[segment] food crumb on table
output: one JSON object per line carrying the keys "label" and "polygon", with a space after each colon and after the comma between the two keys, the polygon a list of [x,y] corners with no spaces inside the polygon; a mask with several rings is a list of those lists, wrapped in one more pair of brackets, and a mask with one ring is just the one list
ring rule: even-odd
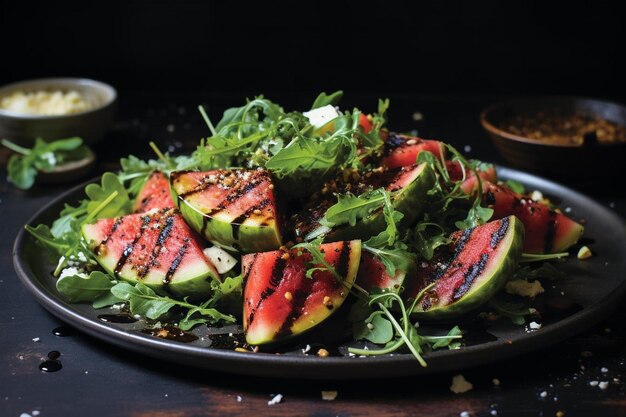
{"label": "food crumb on table", "polygon": [[269,401],[268,402],[268,406],[272,406],[281,403],[283,399],[283,395],[281,394],[277,394]]}
{"label": "food crumb on table", "polygon": [[452,383],[449,390],[456,394],[464,393],[473,389],[473,385],[468,381],[466,379],[461,373],[452,377]]}
{"label": "food crumb on table", "polygon": [[332,401],[336,399],[338,394],[338,391],[334,390],[328,390],[324,391],[325,390],[321,391],[321,396],[322,400],[327,401]]}

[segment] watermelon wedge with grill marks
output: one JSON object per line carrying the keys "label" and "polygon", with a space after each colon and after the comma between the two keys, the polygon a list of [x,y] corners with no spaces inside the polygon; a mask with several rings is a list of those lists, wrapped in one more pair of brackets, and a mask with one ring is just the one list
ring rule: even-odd
{"label": "watermelon wedge with grill marks", "polygon": [[196,235],[187,225],[177,209],[171,208],[159,210],[155,209],[147,213],[126,215],[117,218],[101,219],[92,224],[87,224],[82,227],[82,233],[101,266],[108,272],[123,280],[133,283],[141,282],[162,294],[169,292],[180,296],[205,297],[211,293],[211,280],[219,280],[219,276],[213,265],[207,260],[203,253],[203,247]]}
{"label": "watermelon wedge with grill marks", "polygon": [[154,171],[148,178],[138,194],[133,207],[133,211],[136,213],[144,213],[154,209],[174,208],[175,206],[171,196],[169,180],[165,174],[159,171]]}
{"label": "watermelon wedge with grill marks", "polygon": [[274,187],[269,173],[262,169],[249,170],[235,169],[231,170],[215,170],[203,172],[172,172],[170,179],[174,193],[177,197],[177,204],[182,214],[189,225],[212,243],[227,248],[249,253],[272,250],[281,247],[281,237],[275,200]]}
{"label": "watermelon wedge with grill marks", "polygon": [[[359,180],[357,185],[349,183],[339,185],[337,192],[342,193],[349,191],[356,195],[369,190],[383,188],[392,194],[391,199],[395,209],[404,214],[402,224],[409,224],[418,216],[428,200],[427,193],[435,183],[435,175],[428,163],[379,172],[375,172],[371,175]],[[337,198],[329,192],[320,198],[314,199],[299,213],[292,219],[296,236],[305,240],[311,240],[320,235],[325,235],[325,241],[335,241],[355,239],[365,240],[381,232],[387,226],[381,209],[360,220],[353,226],[346,224],[339,225],[331,230],[320,223],[328,209],[337,202]]]}
{"label": "watermelon wedge with grill marks", "polygon": [[340,277],[341,281],[328,270],[315,270],[310,279],[306,275],[308,268],[321,265],[311,265],[311,255],[307,252],[299,252],[298,248],[287,251],[275,251],[243,255],[242,261],[244,288],[243,324],[246,340],[249,344],[256,345],[279,342],[309,330],[330,317],[342,304],[350,291],[357,274],[361,252],[361,241],[350,241],[322,244],[320,249],[324,254],[325,261],[332,266]]}
{"label": "watermelon wedge with grill marks", "polygon": [[454,232],[450,237],[452,241],[445,247],[440,248],[433,259],[420,265],[416,275],[405,281],[406,289],[402,297],[410,301],[420,296],[412,314],[422,319],[448,319],[462,315],[478,307],[493,297],[503,286],[514,270],[521,257],[524,234],[524,228],[520,220],[513,216],[509,216],[502,219],[490,222],[474,228]]}
{"label": "watermelon wedge with grill marks", "polygon": [[484,181],[483,186],[483,201],[494,210],[493,218],[497,219],[512,215],[518,217],[525,226],[526,234],[524,245],[524,252],[531,253],[554,253],[563,252],[576,243],[584,233],[584,227],[565,215],[543,204],[536,202],[525,196],[516,193],[505,187]]}
{"label": "watermelon wedge with grill marks", "polygon": [[394,133],[391,133],[386,137],[384,146],[385,152],[382,160],[382,164],[390,169],[413,165],[417,163],[417,159],[420,153],[424,151],[430,152],[438,158],[445,154],[445,146],[442,142],[435,140],[429,140],[411,136],[402,135]]}

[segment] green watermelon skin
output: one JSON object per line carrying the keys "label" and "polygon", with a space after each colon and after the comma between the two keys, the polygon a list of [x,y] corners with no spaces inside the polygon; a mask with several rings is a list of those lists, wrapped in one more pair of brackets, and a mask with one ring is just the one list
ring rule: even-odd
{"label": "green watermelon skin", "polygon": [[117,218],[101,219],[91,224],[82,225],[82,234],[100,265],[108,272],[118,278],[133,283],[141,282],[161,294],[172,294],[183,297],[206,298],[211,292],[211,280],[219,280],[219,276],[214,267],[203,254],[203,246],[200,240],[187,225],[177,209],[170,208],[160,210],[154,209],[146,213],[125,215]]}
{"label": "green watermelon skin", "polygon": [[242,266],[244,281],[243,323],[246,340],[249,344],[256,345],[278,343],[308,331],[331,316],[344,302],[356,278],[361,252],[361,241],[351,241],[322,244],[320,250],[324,253],[325,261],[332,266],[341,278],[341,282],[328,270],[316,270],[309,279],[306,274],[311,258],[310,254],[294,249],[287,251],[282,250],[243,255]]}
{"label": "green watermelon skin", "polygon": [[557,253],[565,251],[577,242],[584,233],[584,227],[562,213],[558,212],[543,204],[536,202],[525,196],[515,193],[507,188],[488,182],[483,182],[483,201],[495,211],[492,218],[499,219],[511,215],[518,217],[524,225],[526,230],[526,236],[524,244],[524,253]]}
{"label": "green watermelon skin", "polygon": [[250,170],[215,170],[203,172],[190,171],[172,173],[170,179],[177,204],[184,218],[191,227],[211,242],[228,249],[248,253],[252,253],[276,249],[281,246],[282,238],[278,220],[279,213],[277,209],[273,182],[268,172],[262,169]]}
{"label": "green watermelon skin", "polygon": [[[418,265],[417,274],[405,280],[406,289],[402,296],[409,302],[420,296],[411,314],[417,318],[431,320],[455,318],[464,315],[480,306],[493,297],[504,285],[517,266],[521,257],[524,238],[524,225],[514,216],[509,216],[502,219],[490,222],[474,228],[454,232],[450,237],[452,241],[448,246],[440,249],[432,260]],[[420,295],[430,285],[434,285]]]}

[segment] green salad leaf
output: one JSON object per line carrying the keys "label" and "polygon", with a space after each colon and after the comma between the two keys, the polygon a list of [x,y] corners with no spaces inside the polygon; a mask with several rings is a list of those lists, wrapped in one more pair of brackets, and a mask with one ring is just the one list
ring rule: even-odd
{"label": "green salad leaf", "polygon": [[47,142],[40,138],[36,139],[33,148],[25,148],[5,139],[1,140],[1,144],[17,153],[11,156],[7,165],[8,181],[12,183],[17,187],[25,190],[31,188],[34,184],[37,174],[41,171],[49,171],[64,163],[84,157],[86,153],[91,153],[83,143],[82,139],[77,137],[70,138]]}

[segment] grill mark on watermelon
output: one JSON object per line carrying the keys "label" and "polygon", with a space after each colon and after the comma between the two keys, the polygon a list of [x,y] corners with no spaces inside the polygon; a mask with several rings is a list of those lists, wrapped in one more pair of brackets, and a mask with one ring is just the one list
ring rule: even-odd
{"label": "grill mark on watermelon", "polygon": [[242,214],[233,220],[231,222],[232,229],[233,239],[238,240],[240,226],[242,226],[252,213],[256,210],[262,210],[270,203],[270,199],[265,199],[257,204],[249,208]]}
{"label": "grill mark on watermelon", "polygon": [[183,246],[180,248],[176,257],[172,262],[165,276],[162,281],[164,285],[166,290],[168,289],[170,283],[173,276],[177,270],[189,246],[190,239],[185,237]]}
{"label": "grill mark on watermelon", "polygon": [[456,260],[462,253],[473,232],[474,232],[474,228],[473,228],[463,230],[457,242],[453,243],[454,247],[454,251],[448,260],[444,262],[441,268],[436,268],[435,267],[436,271],[433,275],[428,281],[429,284],[438,280],[442,277],[447,273],[451,266],[453,266]]}
{"label": "grill mark on watermelon", "polygon": [[388,151],[392,151],[396,149],[397,148],[401,147],[406,143],[405,138],[397,134],[390,134],[384,144],[384,148]]}
{"label": "grill mark on watermelon", "polygon": [[254,309],[252,309],[248,318],[248,327],[252,326],[256,312],[262,303],[275,292],[283,277],[284,270],[286,266],[286,261],[280,257],[278,257],[275,263],[270,277],[269,286],[261,292],[260,297]]}
{"label": "grill mark on watermelon", "polygon": [[151,215],[141,216],[142,224],[138,233],[135,237],[132,242],[125,247],[122,253],[122,255],[118,261],[114,270],[114,274],[119,274],[129,258],[133,251],[135,246],[142,236],[150,223],[151,219]]}
{"label": "grill mark on watermelon", "polygon": [[176,212],[171,209],[166,209],[162,212],[166,216],[164,222],[160,224],[160,232],[155,246],[151,252],[150,260],[146,266],[138,269],[137,272],[140,278],[144,278],[149,272],[151,268],[157,264],[157,260],[165,244],[170,236],[171,231],[174,225],[175,216]]}
{"label": "grill mark on watermelon", "polygon": [[[347,277],[348,273],[350,249],[350,241],[344,242],[341,251],[337,264],[335,268],[338,275],[344,279]],[[342,285],[335,278],[334,283],[335,288]]]}
{"label": "grill mark on watermelon", "polygon": [[549,212],[550,220],[547,224],[546,231],[544,237],[544,253],[551,253],[552,251],[553,244],[556,233],[556,212],[550,209]]}
{"label": "grill mark on watermelon", "polygon": [[300,289],[293,294],[293,299],[290,312],[289,313],[279,329],[276,333],[276,338],[285,337],[293,333],[291,329],[294,322],[302,316],[304,306],[306,302],[307,298],[310,293],[313,283],[313,279],[306,279],[302,282],[306,287]]}
{"label": "grill mark on watermelon", "polygon": [[123,222],[124,221],[124,217],[119,217],[113,224],[110,230],[105,237],[100,243],[94,250],[94,253],[98,256],[100,255],[102,250],[106,248],[106,245],[108,241],[114,233]]}
{"label": "grill mark on watermelon", "polygon": [[509,218],[505,216],[501,221],[500,225],[496,231],[492,233],[490,241],[490,247],[494,250],[507,233],[509,226]]}
{"label": "grill mark on watermelon", "polygon": [[471,265],[468,270],[464,275],[463,282],[454,290],[453,299],[455,302],[468,292],[476,278],[483,272],[486,266],[490,256],[486,253],[483,253],[479,261]]}
{"label": "grill mark on watermelon", "polygon": [[[241,182],[237,184],[233,187],[233,191],[227,195],[225,199],[220,202],[214,209],[209,210],[206,214],[206,216],[212,216],[226,209],[236,201],[242,197],[247,193],[254,190],[257,187],[264,182],[265,178],[253,178],[252,180],[246,183]],[[185,198],[189,193],[195,192],[195,189],[187,193],[181,194],[181,198]]]}

